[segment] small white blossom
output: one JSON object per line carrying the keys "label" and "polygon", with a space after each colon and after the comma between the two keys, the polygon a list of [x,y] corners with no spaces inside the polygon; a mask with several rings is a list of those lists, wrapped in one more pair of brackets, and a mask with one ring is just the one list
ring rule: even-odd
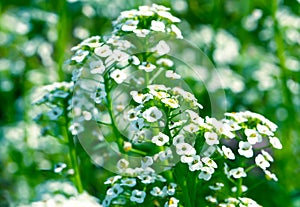
{"label": "small white blossom", "polygon": [[122,183],[119,185],[124,186],[132,187],[136,185],[136,179],[134,178],[125,178],[127,179],[122,179],[121,182]]}
{"label": "small white blossom", "polygon": [[148,62],[142,62],[142,63],[138,68],[141,70],[143,70],[147,72],[152,72],[156,67],[156,66]]}
{"label": "small white blossom", "polygon": [[157,54],[161,56],[169,53],[170,52],[170,48],[169,46],[165,41],[161,40],[152,50],[155,52],[157,52]]}
{"label": "small white blossom", "polygon": [[240,140],[239,145],[238,153],[243,156],[247,158],[251,158],[253,155],[252,145],[248,142],[241,141]]}
{"label": "small white blossom", "polygon": [[223,152],[225,157],[231,160],[234,160],[235,159],[235,155],[234,154],[230,148],[223,145],[222,148],[222,152]]}
{"label": "small white blossom", "polygon": [[244,168],[239,167],[234,169],[233,169],[229,171],[229,175],[236,179],[243,177],[246,177],[247,175],[245,171],[244,172]]}
{"label": "small white blossom", "polygon": [[223,183],[216,182],[218,183],[214,183],[216,184],[214,185],[209,186],[209,187],[211,190],[215,190],[216,191],[221,190],[221,188],[225,186],[224,185]]}
{"label": "small white blossom", "polygon": [[179,107],[178,101],[176,99],[168,98],[165,98],[161,99],[162,102],[171,108],[173,108],[174,109]]}
{"label": "small white blossom", "polygon": [[152,20],[151,23],[151,25],[150,29],[154,31],[160,32],[164,32],[165,30],[165,24],[163,22]]}
{"label": "small white blossom", "polygon": [[137,37],[146,37],[150,32],[150,30],[144,29],[136,29],[132,31],[136,34]]}
{"label": "small white blossom", "polygon": [[155,122],[161,118],[162,117],[162,113],[156,106],[152,106],[154,107],[151,107],[143,112],[142,116],[149,122]]}
{"label": "small white blossom", "polygon": [[184,130],[190,133],[193,133],[198,131],[199,130],[199,126],[192,123],[189,124],[183,127]]}
{"label": "small white blossom", "polygon": [[262,169],[264,170],[270,166],[270,164],[265,158],[262,154],[258,154],[255,158],[255,161],[256,165],[257,165]]}
{"label": "small white blossom", "polygon": [[[242,185],[241,188],[242,192],[246,192],[248,189],[248,187],[244,185]],[[231,188],[232,193],[233,192],[237,192],[237,187],[235,186]]]}
{"label": "small white blossom", "polygon": [[173,16],[170,12],[164,11],[158,11],[157,14],[162,17],[169,19],[171,22],[176,23],[180,22],[180,19],[176,17]]}
{"label": "small white blossom", "polygon": [[277,137],[269,137],[269,140],[272,146],[276,149],[282,149],[282,145],[280,141]]}
{"label": "small white blossom", "polygon": [[123,177],[119,175],[117,175],[112,177],[111,177],[107,179],[104,183],[105,184],[113,184],[117,181]]}
{"label": "small white blossom", "polygon": [[207,166],[203,167],[202,166],[200,174],[198,176],[199,179],[203,179],[207,181],[211,179],[209,178],[211,178],[213,173],[214,173],[214,168],[210,167],[205,167]]}
{"label": "small white blossom", "polygon": [[136,189],[132,191],[132,194],[130,198],[130,201],[138,203],[143,203],[146,196],[146,193],[143,191],[141,191]]}
{"label": "small white blossom", "polygon": [[216,162],[211,159],[212,158],[206,157],[204,157],[201,159],[204,164],[208,166],[213,168],[217,168],[217,166]]}
{"label": "small white blossom", "polygon": [[213,203],[218,203],[217,199],[214,197],[210,195],[208,196],[205,197],[205,198],[208,202]]}
{"label": "small white blossom", "polygon": [[184,143],[185,142],[184,138],[185,137],[181,134],[178,135],[173,138],[173,145],[175,146],[180,143]]}
{"label": "small white blossom", "polygon": [[140,92],[136,91],[131,91],[130,94],[135,102],[141,104],[146,102],[153,98],[154,97],[150,94],[144,94]]}
{"label": "small white blossom", "polygon": [[274,134],[268,127],[264,125],[258,124],[257,127],[257,129],[259,133],[264,134],[268,136],[273,136]]}
{"label": "small white blossom", "polygon": [[115,184],[115,185],[108,189],[106,193],[106,195],[110,197],[111,198],[116,198],[119,194],[123,192],[125,190],[119,185],[121,184]]}
{"label": "small white blossom", "polygon": [[116,82],[116,83],[120,84],[126,80],[127,76],[125,72],[122,70],[117,69],[113,71],[110,75],[111,79],[112,77]]}
{"label": "small white blossom", "polygon": [[112,51],[108,45],[103,45],[103,46],[95,48],[94,52],[95,52],[96,55],[102,57],[107,57],[111,55],[112,53]]}
{"label": "small white blossom", "polygon": [[179,79],[182,77],[180,75],[171,70],[167,70],[165,74],[166,77],[172,79]]}
{"label": "small white blossom", "polygon": [[176,25],[172,24],[171,27],[171,31],[175,34],[178,39],[183,39],[183,37],[181,31]]}
{"label": "small white blossom", "polygon": [[200,170],[203,166],[202,161],[201,163],[200,156],[198,155],[193,155],[192,158],[193,158],[192,162],[189,163],[189,170],[192,171]]}
{"label": "small white blossom", "polygon": [[276,181],[277,183],[278,179],[277,176],[273,173],[269,172],[271,171],[265,170],[264,171],[264,172],[266,176],[267,179]]}
{"label": "small white blossom", "polygon": [[274,160],[272,156],[266,151],[265,150],[261,150],[262,155],[264,156],[267,161],[273,162]]}
{"label": "small white blossom", "polygon": [[101,74],[105,71],[105,67],[102,61],[103,60],[97,60],[99,61],[94,61],[90,62],[90,66],[91,72],[90,70],[91,74]]}
{"label": "small white blossom", "polygon": [[195,148],[190,145],[191,144],[185,143],[180,143],[176,145],[176,153],[179,155],[192,155],[196,154],[196,152]]}
{"label": "small white blossom", "polygon": [[206,140],[206,143],[211,146],[211,145],[215,145],[219,144],[219,142],[218,135],[214,132],[206,132],[205,131],[204,136]]}
{"label": "small white blossom", "polygon": [[169,137],[163,133],[161,132],[159,132],[159,134],[153,137],[151,141],[158,146],[162,146],[169,141]]}
{"label": "small white blossom", "polygon": [[167,195],[166,192],[165,192],[158,187],[156,185],[150,192],[150,194],[156,197],[165,197]]}
{"label": "small white blossom", "polygon": [[131,19],[127,20],[122,26],[121,29],[126,32],[135,30],[136,29],[139,22],[138,20],[129,20]]}
{"label": "small white blossom", "polygon": [[251,144],[253,145],[257,143],[262,141],[262,138],[260,134],[254,129],[245,129],[245,134],[247,137],[247,141]]}
{"label": "small white blossom", "polygon": [[169,200],[169,201],[166,202],[164,206],[165,207],[177,207],[179,202],[179,200],[173,197],[172,196]]}
{"label": "small white blossom", "polygon": [[171,60],[167,58],[161,58],[159,59],[158,59],[156,63],[159,65],[161,65],[167,67],[172,67],[174,64],[175,63]]}

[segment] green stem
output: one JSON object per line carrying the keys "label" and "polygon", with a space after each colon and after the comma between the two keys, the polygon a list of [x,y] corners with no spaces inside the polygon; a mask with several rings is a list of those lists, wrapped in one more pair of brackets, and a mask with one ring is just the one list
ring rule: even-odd
{"label": "green stem", "polygon": [[184,199],[185,207],[192,207],[191,202],[189,191],[188,187],[187,182],[185,179],[182,184],[183,184],[182,186]]}
{"label": "green stem", "polygon": [[71,167],[74,171],[73,182],[76,187],[78,192],[81,193],[83,192],[83,188],[81,179],[80,172],[78,164],[77,154],[76,145],[75,145],[73,137],[74,137],[70,132],[68,128],[68,126],[70,122],[69,118],[67,114],[67,110],[66,109],[64,114],[65,120],[65,138],[68,145],[69,152],[69,156]]}

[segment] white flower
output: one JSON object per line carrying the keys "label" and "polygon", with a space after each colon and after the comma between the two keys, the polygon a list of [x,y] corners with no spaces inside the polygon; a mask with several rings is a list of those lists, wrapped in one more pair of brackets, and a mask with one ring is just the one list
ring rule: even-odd
{"label": "white flower", "polygon": [[270,172],[271,171],[265,170],[264,171],[264,172],[266,176],[267,179],[271,180],[271,179],[277,182],[278,180],[278,179],[275,174]]}
{"label": "white flower", "polygon": [[183,127],[184,130],[190,133],[193,133],[198,131],[199,130],[199,126],[192,123],[189,124]]}
{"label": "white flower", "polygon": [[167,70],[165,74],[166,77],[172,79],[179,79],[182,77],[180,75],[171,70]]}
{"label": "white flower", "polygon": [[207,181],[210,180],[211,177],[214,172],[214,168],[210,167],[205,167],[207,166],[203,167],[202,166],[200,174],[198,176],[199,179],[203,179]]}
{"label": "white flower", "polygon": [[168,97],[171,96],[167,93],[163,91],[160,91],[150,90],[150,94],[151,94],[159,99],[163,99]]}
{"label": "white flower", "polygon": [[101,74],[105,71],[105,67],[102,61],[103,60],[97,60],[99,61],[94,61],[90,62],[91,75],[92,74]]}
{"label": "white flower", "polygon": [[178,39],[183,39],[183,38],[182,34],[180,30],[177,26],[172,24],[171,27],[172,32],[174,32],[174,33]]}
{"label": "white flower", "polygon": [[139,118],[135,120],[133,120],[130,124],[130,129],[134,131],[141,130],[144,126],[144,120],[143,118]]}
{"label": "white flower", "polygon": [[123,192],[125,190],[119,185],[121,184],[115,184],[115,185],[107,190],[106,195],[110,197],[111,198],[116,198],[119,194]]}
{"label": "white flower", "polygon": [[189,170],[192,171],[200,170],[203,166],[202,161],[201,163],[200,156],[198,155],[193,155],[192,158],[193,158],[192,162],[189,163]]}
{"label": "white flower", "polygon": [[142,116],[149,122],[155,122],[161,118],[162,117],[162,113],[156,106],[152,106],[154,107],[151,107],[143,112]]}
{"label": "white flower", "polygon": [[211,195],[207,196],[205,198],[208,202],[213,203],[218,203],[217,199],[216,198],[211,196]]}
{"label": "white flower", "polygon": [[206,132],[205,131],[204,136],[206,140],[206,143],[211,146],[211,145],[215,145],[219,144],[219,142],[218,135],[214,132]]}
{"label": "white flower", "polygon": [[70,124],[69,130],[70,130],[72,135],[77,135],[82,132],[84,131],[84,127],[79,123],[76,122],[74,123],[71,125]]}
{"label": "white flower", "polygon": [[169,200],[169,201],[166,202],[164,206],[165,207],[177,207],[179,202],[179,200],[173,197],[172,196]]}
{"label": "white flower", "polygon": [[139,65],[140,63],[140,61],[138,57],[133,55],[131,55],[130,58],[130,62],[134,65]]}
{"label": "white flower", "polygon": [[221,190],[221,188],[225,186],[223,185],[225,184],[219,182],[215,183],[215,185],[212,185],[208,187],[212,190],[217,190],[215,191],[220,190]]}
{"label": "white flower", "polygon": [[191,110],[187,110],[185,111],[189,116],[189,117],[193,123],[198,124],[200,125],[204,123],[204,119],[203,119],[200,117],[199,116],[197,113]]}
{"label": "white flower", "polygon": [[211,159],[208,157],[204,157],[201,159],[204,164],[208,166],[213,168],[217,168],[217,166],[216,162]]}
{"label": "white flower", "polygon": [[164,32],[165,30],[165,24],[163,22],[152,20],[151,23],[151,25],[150,29],[154,31],[160,32]]}
{"label": "white flower", "polygon": [[131,19],[127,20],[122,26],[121,29],[126,32],[128,31],[132,31],[136,29],[139,22],[138,20],[132,20]]}
{"label": "white flower", "polygon": [[127,77],[126,73],[122,70],[117,69],[113,71],[110,75],[110,77],[114,79],[116,83],[120,84],[125,80],[126,80]]}
{"label": "white flower", "polygon": [[190,145],[191,144],[185,143],[180,143],[176,145],[176,153],[179,155],[192,155],[196,154],[196,152],[195,148]]}
{"label": "white flower", "polygon": [[233,169],[229,171],[229,175],[236,179],[243,177],[246,177],[247,175],[245,171],[244,172],[244,168],[239,167],[234,169]]}
{"label": "white flower", "polygon": [[120,159],[117,163],[117,167],[119,171],[122,171],[128,168],[129,164],[129,162],[128,161],[124,159]]}
{"label": "white flower", "polygon": [[185,139],[184,141],[184,136],[181,134],[178,135],[173,138],[173,145],[175,146],[180,143],[184,143]]}
{"label": "white flower", "polygon": [[269,140],[272,146],[277,149],[282,149],[282,145],[280,141],[277,137],[269,137]]}
{"label": "white flower", "polygon": [[132,187],[136,185],[136,179],[134,178],[125,178],[127,179],[122,179],[121,182],[122,183],[119,185],[124,186]]}
{"label": "white flower", "polygon": [[47,116],[48,116],[50,120],[57,120],[63,113],[63,109],[59,107],[54,107],[53,109],[48,112],[47,111]]}
{"label": "white flower", "polygon": [[222,151],[223,151],[225,157],[231,160],[234,160],[235,159],[235,155],[234,154],[230,148],[223,145],[222,147]]}
{"label": "white flower", "polygon": [[167,195],[171,196],[175,194],[176,189],[177,185],[176,183],[171,183],[167,186],[165,186],[163,187],[163,191],[167,193]]}
{"label": "white flower", "polygon": [[150,192],[150,194],[156,197],[165,197],[167,195],[166,192],[162,191],[159,187],[155,186]]}
{"label": "white flower", "polygon": [[150,32],[150,30],[144,29],[136,29],[132,31],[136,34],[137,37],[146,37]]}
{"label": "white flower", "polygon": [[133,121],[138,119],[138,117],[139,111],[135,109],[130,109],[127,113],[127,118],[129,121]]}
{"label": "white flower", "polygon": [[251,158],[253,155],[252,145],[248,142],[245,142],[241,141],[240,140],[239,145],[238,153],[243,156],[247,158]]}
{"label": "white flower", "polygon": [[175,108],[174,109],[179,107],[178,101],[176,99],[168,98],[165,98],[161,99],[162,102],[171,108]]}
{"label": "white flower", "polygon": [[119,175],[117,175],[112,177],[111,177],[107,179],[104,183],[105,184],[113,184],[117,181],[123,177]]}
{"label": "white flower", "polygon": [[161,132],[159,132],[159,134],[153,137],[151,141],[158,146],[162,146],[169,141],[169,137],[163,133]]}
{"label": "white flower", "polygon": [[103,46],[95,48],[94,52],[95,52],[96,55],[102,57],[107,57],[111,55],[112,53],[112,51],[108,45],[103,45]]}
{"label": "white flower", "polygon": [[253,145],[257,143],[262,141],[262,138],[260,134],[254,129],[245,129],[245,134],[247,137],[247,141],[251,144]]}
{"label": "white flower", "polygon": [[152,50],[153,51],[159,53],[157,54],[161,56],[166,54],[170,52],[170,48],[169,46],[165,41],[161,40]]}
{"label": "white flower", "polygon": [[261,150],[262,155],[264,156],[267,161],[273,162],[274,160],[272,156],[266,151],[265,150]]}
{"label": "white flower", "polygon": [[180,158],[180,159],[182,163],[191,163],[193,160],[193,155],[194,155],[196,154],[193,154],[189,155],[182,155]]}
{"label": "white flower", "polygon": [[136,189],[132,191],[132,194],[130,198],[130,201],[138,203],[143,203],[146,196],[146,193],[144,191],[140,191]]}
{"label": "white flower", "polygon": [[154,183],[155,181],[155,177],[147,174],[142,174],[137,177],[141,180],[142,183],[147,184]]}
{"label": "white flower", "polygon": [[156,13],[160,16],[168,19],[172,22],[177,23],[181,21],[180,19],[174,16],[169,12],[165,11],[159,11]]}
{"label": "white flower", "polygon": [[89,53],[89,51],[83,50],[79,50],[74,54],[76,55],[72,57],[71,60],[73,60],[77,62],[78,63],[82,62],[87,56]]}
{"label": "white flower", "polygon": [[174,65],[173,61],[167,58],[162,58],[158,59],[156,63],[159,65],[161,65],[167,67],[172,67]]}
{"label": "white flower", "polygon": [[138,68],[141,70],[143,70],[147,72],[152,72],[156,67],[156,66],[148,62],[142,62],[142,63]]}
{"label": "white flower", "polygon": [[262,154],[258,154],[255,158],[255,162],[257,166],[258,165],[261,169],[266,170],[266,167],[267,169],[270,165],[270,164],[265,158]]}
{"label": "white flower", "polygon": [[144,94],[140,92],[136,91],[131,91],[130,94],[135,102],[141,104],[146,102],[153,98],[154,97],[150,94]]}
{"label": "white flower", "polygon": [[257,127],[258,132],[262,134],[268,135],[269,136],[273,136],[274,134],[268,127],[264,125],[258,124]]}
{"label": "white flower", "polygon": [[153,158],[149,156],[146,156],[142,158],[141,161],[141,167],[144,169],[152,165],[153,163]]}

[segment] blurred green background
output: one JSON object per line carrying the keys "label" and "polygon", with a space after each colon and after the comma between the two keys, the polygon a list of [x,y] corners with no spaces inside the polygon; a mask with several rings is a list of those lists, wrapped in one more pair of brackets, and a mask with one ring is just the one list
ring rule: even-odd
{"label": "blurred green background", "polygon": [[[223,87],[226,93],[228,111],[250,110],[264,115],[279,126],[278,135],[285,147],[280,151],[276,151],[273,170],[279,178],[279,182],[264,182],[248,193],[265,207],[300,206],[300,10],[300,0],[277,1],[273,0],[246,0],[242,1],[232,0],[182,0],[164,1],[88,0],[84,1],[72,0],[67,1],[63,0],[1,0],[0,5],[0,96],[1,100],[0,115],[0,206],[15,206],[18,202],[26,203],[36,198],[36,187],[40,184],[53,179],[64,180],[61,176],[53,173],[53,165],[65,160],[65,148],[55,139],[41,136],[38,128],[32,119],[37,112],[31,103],[36,99],[35,90],[40,86],[58,81],[69,80],[71,72],[63,63],[70,57],[70,48],[89,36],[98,35],[109,35],[111,31],[111,23],[123,10],[135,8],[141,5],[155,3],[161,4],[171,8],[172,13],[183,20],[179,25],[185,38],[203,50],[215,65],[223,79],[223,86],[216,85],[212,77],[207,76],[208,92]],[[85,188],[96,197],[102,192],[101,186],[107,172],[89,163],[82,163],[81,167]],[[83,150],[80,157],[89,159]],[[204,96],[200,90],[198,97]]]}

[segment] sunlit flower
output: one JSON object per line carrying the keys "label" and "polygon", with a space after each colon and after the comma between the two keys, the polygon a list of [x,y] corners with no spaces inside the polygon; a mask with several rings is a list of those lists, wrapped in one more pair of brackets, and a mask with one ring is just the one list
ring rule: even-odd
{"label": "sunlit flower", "polygon": [[179,79],[182,77],[180,75],[171,70],[167,70],[165,74],[166,77],[172,79]]}
{"label": "sunlit flower", "polygon": [[150,32],[150,30],[144,29],[136,29],[132,31],[136,34],[137,37],[146,37]]}
{"label": "sunlit flower", "polygon": [[187,143],[180,143],[176,145],[176,153],[179,155],[192,155],[196,154],[196,150],[191,145]]}
{"label": "sunlit flower", "polygon": [[180,19],[176,17],[173,16],[170,12],[164,11],[159,11],[156,13],[160,16],[168,19],[172,22],[176,23],[180,22]]}
{"label": "sunlit flower", "polygon": [[252,145],[248,142],[241,141],[240,140],[239,145],[238,153],[243,156],[247,158],[249,158],[253,156],[253,154]]}
{"label": "sunlit flower", "polygon": [[139,22],[138,20],[132,20],[131,19],[127,20],[122,26],[121,29],[124,31],[129,32],[127,31],[132,31],[136,29]]}
{"label": "sunlit flower", "polygon": [[165,98],[161,99],[162,102],[171,108],[173,108],[174,109],[179,107],[178,101],[176,99],[168,98]]}
{"label": "sunlit flower", "polygon": [[239,167],[234,169],[233,169],[229,171],[229,175],[236,179],[243,177],[246,177],[247,175],[245,171],[244,172],[244,168]]}
{"label": "sunlit flower", "polygon": [[223,145],[222,147],[222,151],[223,151],[225,157],[229,159],[234,160],[235,159],[235,155],[234,154],[230,148]]}
{"label": "sunlit flower", "polygon": [[150,29],[154,31],[160,32],[164,32],[165,30],[165,24],[162,22],[154,20],[151,21],[151,25]]}
{"label": "sunlit flower", "polygon": [[156,67],[156,66],[148,62],[142,62],[142,63],[138,68],[141,70],[143,70],[147,72],[152,72]]}
{"label": "sunlit flower", "polygon": [[159,59],[158,59],[156,63],[159,65],[161,65],[165,67],[172,67],[174,64],[175,63],[171,60],[167,58],[161,58]]}
{"label": "sunlit flower", "polygon": [[112,49],[111,51],[110,46],[106,45],[103,45],[103,46],[95,48],[95,49],[94,51],[97,56],[102,57],[107,57],[111,55],[112,55]]}
{"label": "sunlit flower", "polygon": [[280,141],[277,137],[269,137],[269,140],[272,146],[277,149],[282,149],[282,145]]}
{"label": "sunlit flower", "polygon": [[270,166],[270,164],[265,158],[262,154],[258,154],[255,158],[255,161],[256,165],[257,165],[262,169],[264,170]]}
{"label": "sunlit flower", "polygon": [[92,74],[101,74],[105,71],[105,67],[102,61],[100,60],[96,61],[94,61],[90,62],[91,75]]}
{"label": "sunlit flower", "polygon": [[206,132],[205,131],[204,136],[206,140],[206,143],[209,145],[215,145],[219,144],[219,140],[218,135],[214,132]]}
{"label": "sunlit flower", "polygon": [[208,166],[213,168],[217,168],[217,165],[215,161],[208,157],[204,157],[201,159],[204,164]]}
{"label": "sunlit flower", "polygon": [[104,183],[105,184],[113,184],[118,181],[118,180],[122,178],[122,176],[118,175],[111,177],[107,179]]}
{"label": "sunlit flower", "polygon": [[151,141],[158,146],[162,146],[169,141],[169,137],[163,133],[161,132],[159,132],[159,134],[153,137]]}
{"label": "sunlit flower", "polygon": [[148,101],[154,97],[150,94],[144,94],[138,91],[131,91],[130,94],[135,102],[139,103],[140,104],[144,103]]}
{"label": "sunlit flower", "polygon": [[202,161],[201,163],[200,156],[198,155],[194,155],[192,156],[193,160],[189,163],[189,170],[192,171],[200,170],[203,166]]}
{"label": "sunlit flower", "polygon": [[162,117],[162,113],[156,106],[152,106],[154,107],[151,107],[143,112],[142,116],[149,122],[155,122],[161,118]]}
{"label": "sunlit flower", "polygon": [[189,124],[185,126],[184,127],[183,129],[188,132],[191,133],[197,132],[199,130],[199,126],[192,123]]}
{"label": "sunlit flower", "polygon": [[247,141],[251,144],[253,145],[257,143],[262,141],[262,138],[260,134],[254,129],[245,129],[245,134],[247,137]]}
{"label": "sunlit flower", "polygon": [[146,196],[146,193],[143,191],[142,191],[135,189],[134,191],[133,189],[130,199],[132,202],[140,203],[143,203]]}
{"label": "sunlit flower", "polygon": [[211,178],[213,173],[214,173],[214,168],[205,166],[206,167],[202,167],[201,170],[200,174],[198,176],[199,179],[202,179],[207,181],[211,179],[209,178]]}
{"label": "sunlit flower", "polygon": [[172,196],[169,200],[169,201],[166,202],[164,206],[165,207],[177,207],[179,202],[179,200],[173,197]]}
{"label": "sunlit flower", "polygon": [[268,127],[264,125],[258,124],[257,127],[257,129],[259,133],[264,134],[268,136],[273,136],[274,134]]}
{"label": "sunlit flower", "polygon": [[180,143],[184,143],[185,142],[184,138],[185,137],[181,134],[178,135],[173,138],[173,145],[175,146]]}
{"label": "sunlit flower", "polygon": [[167,195],[166,192],[165,192],[158,187],[156,185],[150,192],[150,194],[156,197],[165,197]]}
{"label": "sunlit flower", "polygon": [[122,179],[121,182],[122,183],[119,185],[124,186],[132,187],[136,185],[136,179],[134,178],[125,178],[127,179]]}
{"label": "sunlit flower", "polygon": [[178,39],[182,39],[183,37],[181,31],[176,25],[172,24],[171,27],[171,31],[175,34]]}
{"label": "sunlit flower", "polygon": [[264,157],[267,161],[273,162],[274,160],[272,156],[266,151],[265,150],[261,150],[261,152]]}
{"label": "sunlit flower", "polygon": [[112,77],[116,82],[116,83],[120,84],[126,80],[127,76],[125,72],[122,70],[117,69],[113,71],[110,75],[111,79]]}

